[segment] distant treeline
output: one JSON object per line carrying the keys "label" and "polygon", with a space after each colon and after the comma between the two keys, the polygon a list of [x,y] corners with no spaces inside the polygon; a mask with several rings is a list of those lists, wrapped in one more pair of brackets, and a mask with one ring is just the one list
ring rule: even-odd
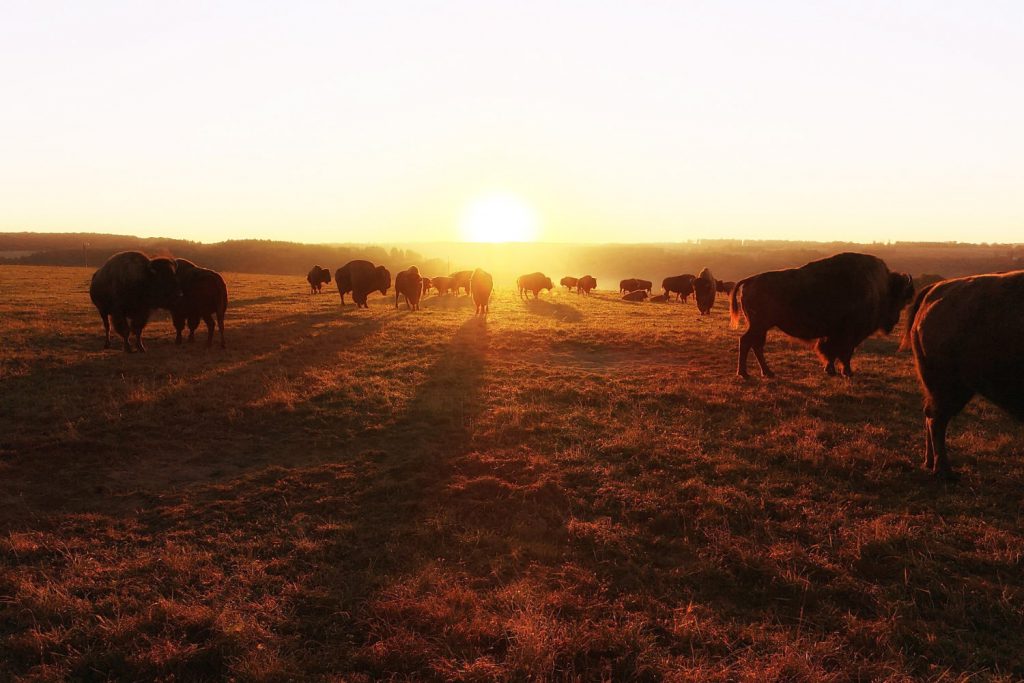
{"label": "distant treeline", "polygon": [[541,270],[557,281],[564,275],[578,276],[589,274],[597,277],[601,289],[615,289],[619,279],[641,277],[659,282],[666,276],[697,272],[707,266],[719,280],[737,280],[757,272],[795,266],[843,251],[867,252],[884,259],[891,269],[909,273],[918,278],[924,274],[952,277],[976,273],[1020,269],[1024,246],[950,243],[875,243],[714,240],[666,244],[606,244],[602,245],[441,243],[416,245],[416,250],[364,245],[317,245],[265,240],[235,240],[210,244],[181,240],[86,233],[4,233],[0,235],[0,264],[10,264],[99,267],[113,253],[126,250],[186,258],[219,271],[304,276],[314,263],[334,270],[352,259],[364,259],[387,266],[393,273],[415,263],[425,275],[431,276],[479,266],[491,271],[498,285],[510,286],[519,274]]}

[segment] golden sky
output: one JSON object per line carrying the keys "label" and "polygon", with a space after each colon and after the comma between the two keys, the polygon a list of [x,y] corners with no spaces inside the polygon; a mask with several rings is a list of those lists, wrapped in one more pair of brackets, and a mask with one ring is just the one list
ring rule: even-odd
{"label": "golden sky", "polygon": [[214,241],[230,238],[269,238],[313,242],[416,242],[474,238],[505,238],[602,242],[675,241],[719,237],[849,240],[1024,241],[1024,2],[897,2],[369,2],[319,3],[185,2],[9,3],[0,26],[0,230],[113,232]]}

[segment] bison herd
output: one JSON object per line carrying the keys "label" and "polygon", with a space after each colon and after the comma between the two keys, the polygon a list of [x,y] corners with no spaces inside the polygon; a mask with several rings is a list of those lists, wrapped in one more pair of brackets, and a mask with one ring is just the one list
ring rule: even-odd
{"label": "bison herd", "polygon": [[[1018,304],[1024,297],[1024,271],[971,276],[931,283],[916,292],[910,275],[890,271],[881,259],[866,254],[843,253],[797,267],[760,273],[734,283],[716,280],[708,269],[663,279],[661,295],[651,296],[653,282],[634,277],[619,282],[619,293],[624,301],[686,301],[693,294],[701,316],[710,313],[717,293],[727,293],[732,328],[745,317],[748,329],[739,338],[737,375],[747,379],[747,357],[752,350],[763,377],[773,377],[763,354],[768,331],[775,328],[790,336],[813,344],[827,374],[851,377],[853,352],[870,334],[891,334],[905,307],[910,306],[901,348],[911,349],[925,400],[925,466],[941,477],[953,476],[945,444],[947,425],[975,395],[981,395],[1019,420],[1024,420],[1024,319]],[[217,328],[223,349],[227,288],[221,275],[184,259],[151,258],[139,252],[122,252],[111,257],[93,276],[88,293],[103,322],[106,349],[111,345],[110,326],[122,338],[124,351],[144,351],[143,330],[155,308],[170,311],[178,345],[187,322],[191,342],[201,319],[208,326],[207,346],[211,346]],[[494,278],[481,269],[459,271],[446,276],[425,277],[414,265],[395,276],[395,308],[403,297],[408,310],[415,311],[432,288],[439,294],[472,295],[476,314],[488,314]],[[343,305],[349,292],[358,308],[367,308],[367,296],[376,290],[385,296],[393,284],[389,270],[364,260],[354,260],[335,270],[334,279]],[[517,278],[520,299],[554,288],[551,278],[536,271]],[[598,286],[594,276],[562,277],[560,285],[587,296]],[[333,279],[329,270],[314,265],[306,277],[313,295]]]}

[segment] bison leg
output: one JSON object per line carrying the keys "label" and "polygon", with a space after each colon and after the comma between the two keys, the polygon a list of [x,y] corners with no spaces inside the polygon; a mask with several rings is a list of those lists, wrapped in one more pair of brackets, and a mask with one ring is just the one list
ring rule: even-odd
{"label": "bison leg", "polygon": [[824,368],[825,373],[830,376],[834,376],[837,374],[835,369],[836,355],[832,342],[826,338],[816,340],[814,348],[816,352],[825,363]]}
{"label": "bison leg", "polygon": [[132,350],[129,341],[130,332],[127,318],[124,314],[116,313],[111,316],[114,327],[118,335],[122,337],[125,352],[131,352]]}
{"label": "bison leg", "polygon": [[769,369],[764,357],[763,351],[766,340],[767,330],[763,330],[755,328],[750,328],[741,336],[740,341],[739,363],[737,373],[741,377],[747,377],[746,364],[748,352],[753,350],[763,377],[774,377],[774,373]]}
{"label": "bison leg", "polygon": [[842,364],[842,375],[847,378],[852,377],[852,360],[853,348],[842,350],[839,355],[839,359]]}
{"label": "bison leg", "polygon": [[933,467],[936,476],[945,479],[955,479],[949,460],[945,438],[948,425],[952,418],[961,411],[973,396],[973,392],[961,386],[942,386],[939,392],[927,384],[929,377],[923,376],[926,386],[925,414],[926,444],[925,465]]}
{"label": "bison leg", "polygon": [[148,320],[148,314],[141,314],[131,319],[131,329],[135,336],[136,347],[139,352],[145,352],[146,350],[142,338],[142,332]]}
{"label": "bison leg", "polygon": [[215,329],[214,321],[212,316],[210,313],[206,313],[203,317],[203,321],[204,321],[208,329],[207,348],[210,348],[214,337]]}
{"label": "bison leg", "polygon": [[220,339],[220,346],[222,349],[226,348],[224,337],[224,313],[218,310],[216,316]]}
{"label": "bison leg", "polygon": [[102,310],[100,313],[104,328],[105,340],[104,349],[109,349],[111,345],[110,332],[110,326],[109,317],[107,313]]}

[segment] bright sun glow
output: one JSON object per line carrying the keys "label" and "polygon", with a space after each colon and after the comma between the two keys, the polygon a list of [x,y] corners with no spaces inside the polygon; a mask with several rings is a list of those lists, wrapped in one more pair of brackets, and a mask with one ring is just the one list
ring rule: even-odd
{"label": "bright sun glow", "polygon": [[480,197],[467,206],[462,215],[460,223],[462,238],[467,241],[476,242],[528,242],[536,239],[539,227],[537,215],[528,205],[513,195],[495,193]]}

